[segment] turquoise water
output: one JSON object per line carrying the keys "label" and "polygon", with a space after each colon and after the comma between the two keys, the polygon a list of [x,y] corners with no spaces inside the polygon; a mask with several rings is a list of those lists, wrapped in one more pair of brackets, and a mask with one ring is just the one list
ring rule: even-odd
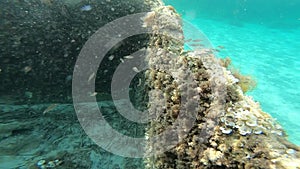
{"label": "turquoise water", "polygon": [[219,53],[220,57],[224,57],[229,56],[232,60],[234,65],[238,68],[245,74],[249,74],[254,76],[258,83],[257,87],[253,91],[246,93],[260,103],[263,110],[267,112],[277,119],[287,132],[291,141],[300,145],[300,52],[300,9],[300,1],[273,1],[233,1],[227,1],[215,0],[211,1],[201,0],[187,2],[180,0],[167,0],[166,3],[174,6],[179,13],[181,13],[184,19],[190,22],[207,36],[213,46],[224,46],[225,48]]}

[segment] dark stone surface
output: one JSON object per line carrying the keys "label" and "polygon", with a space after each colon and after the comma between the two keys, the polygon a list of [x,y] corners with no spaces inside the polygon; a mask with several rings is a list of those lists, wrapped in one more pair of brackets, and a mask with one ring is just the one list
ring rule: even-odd
{"label": "dark stone surface", "polygon": [[[82,47],[91,35],[102,26],[118,18],[129,14],[149,11],[150,7],[142,0],[111,1],[95,0],[88,2],[83,1],[79,2],[71,1],[68,4],[67,1],[41,0],[1,0],[0,4],[1,9],[0,16],[0,100],[4,101],[12,100],[11,103],[24,104],[58,102],[71,102],[71,86],[73,69],[78,55]],[[133,52],[146,45],[148,41],[147,35],[141,35],[128,38],[118,47],[109,52],[108,56],[113,55],[117,58]],[[97,74],[96,85],[96,91],[100,93],[105,93],[109,92],[111,76],[115,67],[119,64],[120,60],[116,59],[112,62],[104,62],[101,66],[103,70],[108,69],[108,73],[104,74]],[[81,8],[88,4],[92,6],[92,10],[82,12]],[[138,41],[142,43],[133,43]]]}

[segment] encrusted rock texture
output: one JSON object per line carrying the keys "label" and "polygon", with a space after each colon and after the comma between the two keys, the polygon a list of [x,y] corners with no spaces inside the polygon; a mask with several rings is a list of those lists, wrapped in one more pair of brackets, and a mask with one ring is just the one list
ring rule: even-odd
{"label": "encrusted rock texture", "polygon": [[[146,168],[155,168],[159,169],[174,168],[180,169],[189,168],[200,169],[217,168],[276,169],[291,168],[295,169],[300,167],[300,148],[289,142],[283,129],[271,116],[261,110],[260,105],[251,98],[245,95],[238,84],[239,80],[228,70],[224,67],[221,60],[216,58],[213,49],[202,49],[187,52],[183,51],[184,41],[181,18],[171,6],[162,6],[149,13],[144,19],[145,25],[153,30],[149,46],[147,60],[150,68],[146,73],[146,82],[149,93],[149,114],[152,119],[146,133],[148,142],[147,147],[148,152],[163,152],[150,158],[145,159]],[[153,141],[150,138],[163,133],[173,124],[178,132],[172,135],[164,135],[158,140]],[[166,140],[175,144],[163,153]],[[190,121],[192,116],[194,120]]]}

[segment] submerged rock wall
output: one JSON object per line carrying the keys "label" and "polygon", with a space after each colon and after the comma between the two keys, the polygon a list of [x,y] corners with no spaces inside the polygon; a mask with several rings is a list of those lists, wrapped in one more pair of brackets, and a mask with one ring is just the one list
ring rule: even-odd
{"label": "submerged rock wall", "polygon": [[[28,103],[71,102],[71,88],[72,76],[75,62],[83,45],[94,32],[104,25],[118,18],[131,14],[150,11],[151,6],[158,5],[157,1],[152,1],[149,3],[143,0],[109,1],[99,0],[84,1],[80,0],[73,1],[67,0],[4,0],[0,2],[1,9],[0,14],[0,87],[1,98],[0,102],[7,102],[23,104]],[[120,62],[119,58],[134,52],[144,46],[148,43],[148,38],[144,35],[130,37],[109,52],[107,57],[114,55],[114,60],[105,60],[98,72],[96,82],[96,88],[98,93],[102,92],[107,93],[110,87],[110,80],[114,69]],[[140,43],[133,43],[139,41]]]}
{"label": "submerged rock wall", "polygon": [[[187,52],[183,52],[183,39],[181,18],[171,6],[162,6],[147,15],[144,20],[146,25],[153,30],[149,51],[147,59],[150,69],[146,72],[146,76],[149,94],[149,115],[152,119],[146,133],[147,137],[147,150],[149,154],[158,153],[155,156],[145,159],[146,168],[218,168],[258,168],[262,169],[279,168],[300,168],[300,148],[287,141],[286,134],[279,124],[269,115],[261,110],[260,106],[249,97],[245,96],[238,84],[238,80],[227,70],[215,56],[212,49],[203,49]],[[158,135],[160,139],[151,139]]]}

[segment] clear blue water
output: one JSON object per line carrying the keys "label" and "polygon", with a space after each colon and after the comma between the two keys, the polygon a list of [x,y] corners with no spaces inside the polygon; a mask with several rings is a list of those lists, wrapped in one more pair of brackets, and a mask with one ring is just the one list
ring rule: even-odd
{"label": "clear blue water", "polygon": [[183,18],[191,23],[205,34],[214,46],[224,46],[225,48],[219,53],[220,57],[224,57],[228,56],[232,59],[234,66],[240,69],[242,73],[253,75],[258,83],[257,87],[252,91],[247,93],[260,103],[263,110],[267,112],[277,119],[287,132],[289,136],[289,140],[300,146],[300,9],[300,1],[291,0],[287,3],[286,1],[260,1],[256,0],[248,1],[244,0],[228,1],[214,0],[210,1],[206,0],[194,0],[190,1],[176,0],[167,0],[166,3],[173,5],[178,12],[182,14]]}

